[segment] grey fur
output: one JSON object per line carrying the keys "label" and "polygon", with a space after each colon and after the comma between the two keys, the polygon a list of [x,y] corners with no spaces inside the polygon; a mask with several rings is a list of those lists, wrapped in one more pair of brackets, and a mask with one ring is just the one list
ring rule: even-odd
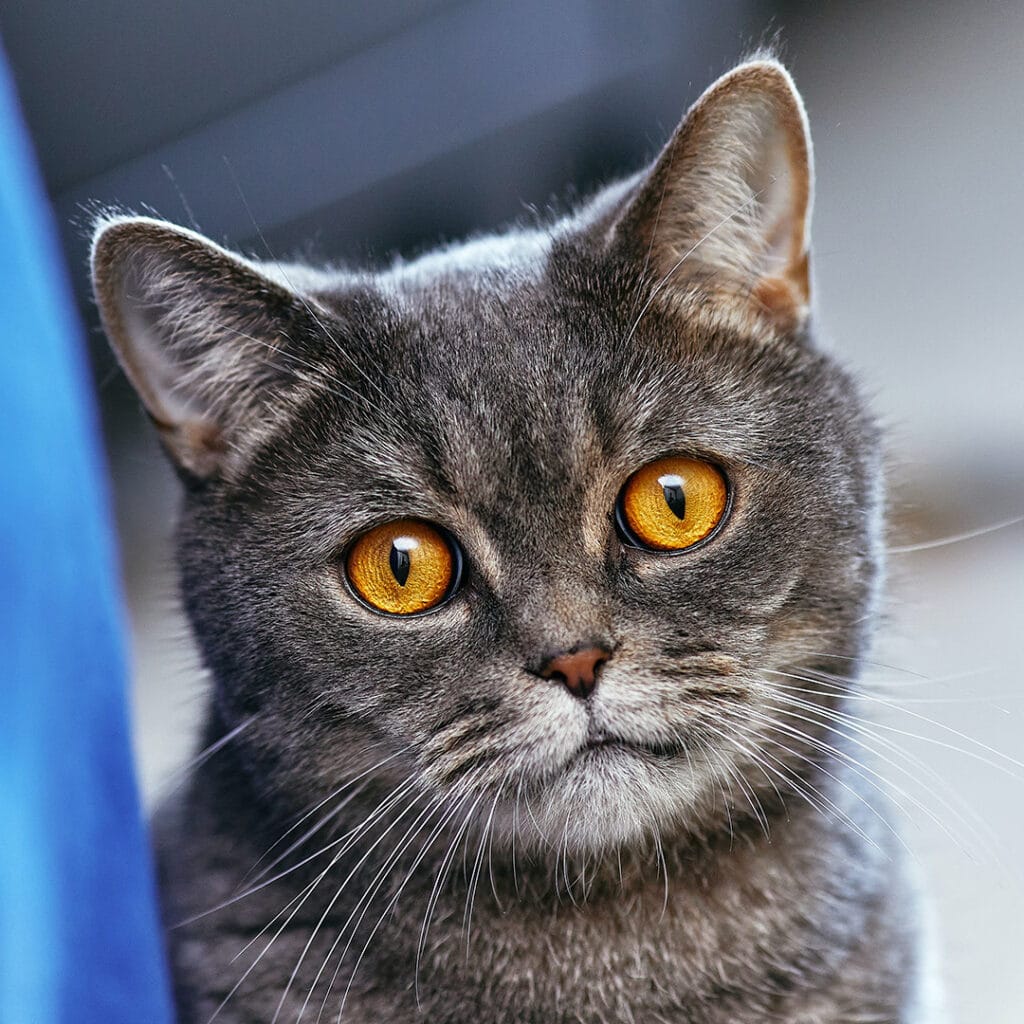
{"label": "grey fur", "polygon": [[[650,172],[613,187],[556,224],[455,246],[378,274],[285,269],[233,256],[188,232],[142,218],[111,218],[97,228],[94,281],[108,332],[161,431],[185,485],[178,545],[184,601],[213,683],[204,746],[239,730],[155,819],[162,891],[182,1022],[255,1022],[336,1019],[345,990],[344,1021],[449,1024],[640,1022],[842,1024],[915,1021],[920,979],[916,917],[892,807],[850,731],[832,725],[870,642],[881,570],[879,434],[850,377],[813,346],[801,291],[802,236],[778,270],[755,245],[754,186],[723,178],[721,191],[743,222],[697,257],[672,266],[723,214],[694,140],[742,124],[742,140],[760,132],[765,109],[799,134],[803,111],[783,70],[767,61],[746,65],[697,105]],[[369,525],[409,515],[445,525],[466,551],[466,583],[453,600],[407,620],[373,614],[345,588],[339,553]],[[613,512],[621,484],[642,464],[681,451],[724,466],[735,492],[731,518],[713,542],[677,557],[638,551],[617,538]],[[536,674],[545,656],[594,642],[614,651],[587,703]],[[744,275],[777,273],[797,283],[760,291]],[[614,736],[633,746],[586,748],[592,736]]]}

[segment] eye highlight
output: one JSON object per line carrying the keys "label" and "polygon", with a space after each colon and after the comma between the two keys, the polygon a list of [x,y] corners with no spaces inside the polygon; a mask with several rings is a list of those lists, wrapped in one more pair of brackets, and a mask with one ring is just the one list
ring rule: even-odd
{"label": "eye highlight", "polygon": [[440,604],[457,587],[461,566],[461,558],[457,548],[440,530],[422,521],[403,518],[374,528],[358,538],[349,550],[345,562],[346,577],[355,594],[375,610],[396,615],[409,615],[428,610]]}
{"label": "eye highlight", "polygon": [[617,502],[616,515],[620,531],[628,542],[638,547],[665,552],[683,551],[708,538],[725,518],[730,499],[728,483],[722,472],[711,463],[684,457],[667,457],[648,464],[633,474],[625,484]]}

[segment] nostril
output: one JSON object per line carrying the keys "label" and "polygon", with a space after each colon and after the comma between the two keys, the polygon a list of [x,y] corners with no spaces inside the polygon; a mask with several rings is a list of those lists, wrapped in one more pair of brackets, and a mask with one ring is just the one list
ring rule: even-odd
{"label": "nostril", "polygon": [[543,663],[538,674],[543,678],[553,680],[563,685],[575,696],[584,699],[593,691],[596,686],[599,669],[611,656],[609,651],[598,645],[579,648],[550,657]]}

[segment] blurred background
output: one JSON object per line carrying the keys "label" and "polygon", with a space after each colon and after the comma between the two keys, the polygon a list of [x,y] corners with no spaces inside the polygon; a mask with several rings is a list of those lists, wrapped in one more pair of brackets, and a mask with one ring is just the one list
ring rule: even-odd
{"label": "blurred background", "polygon": [[909,820],[908,838],[934,898],[951,1009],[958,1021],[1017,1024],[1024,1019],[1024,529],[1019,523],[953,543],[901,551],[988,527],[1024,514],[1024,189],[1024,3],[1015,2],[773,3],[750,0],[567,0],[563,3],[430,0],[342,4],[327,0],[93,0],[88,4],[0,1],[0,30],[57,215],[90,343],[109,454],[134,646],[138,759],[147,799],[153,800],[189,756],[204,683],[177,607],[169,541],[178,492],[139,406],[108,352],[86,290],[86,208],[99,201],[154,212],[254,254],[378,262],[499,225],[635,168],[653,154],[700,91],[753,46],[777,37],[807,103],[816,150],[815,283],[822,343],[857,369],[890,431],[893,536],[887,620],[870,675],[881,724],[872,741]]}

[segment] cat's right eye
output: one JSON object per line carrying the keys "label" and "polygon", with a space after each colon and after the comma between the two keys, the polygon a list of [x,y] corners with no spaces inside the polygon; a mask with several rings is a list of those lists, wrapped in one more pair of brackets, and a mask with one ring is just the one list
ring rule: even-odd
{"label": "cat's right eye", "polygon": [[429,610],[439,605],[454,592],[458,585],[461,571],[461,555],[457,545],[438,528],[419,520],[402,519],[380,525],[361,535],[351,546],[345,559],[346,578],[354,594],[365,604],[377,611],[393,615],[411,615]]}

